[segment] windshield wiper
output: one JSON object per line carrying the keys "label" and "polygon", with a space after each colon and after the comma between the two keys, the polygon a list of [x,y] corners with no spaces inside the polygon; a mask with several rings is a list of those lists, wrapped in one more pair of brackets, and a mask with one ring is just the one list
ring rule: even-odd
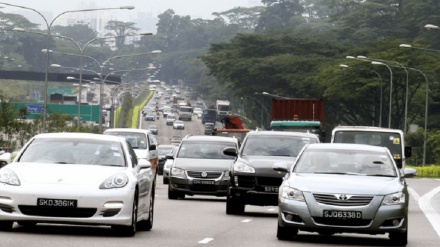
{"label": "windshield wiper", "polygon": [[394,175],[380,174],[364,174],[367,176],[372,176],[387,177],[397,177]]}
{"label": "windshield wiper", "polygon": [[316,174],[328,174],[343,175],[365,175],[363,174],[351,172],[313,172]]}

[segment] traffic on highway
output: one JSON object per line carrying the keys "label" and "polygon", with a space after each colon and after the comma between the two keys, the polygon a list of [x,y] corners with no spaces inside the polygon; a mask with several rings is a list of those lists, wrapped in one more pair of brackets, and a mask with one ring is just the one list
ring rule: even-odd
{"label": "traffic on highway", "polygon": [[108,2],[72,0],[64,2],[16,0],[10,3],[0,2],[0,155],[0,246],[29,247],[212,246],[264,247],[269,246],[440,246],[440,121],[438,80],[439,24],[440,5],[436,1],[318,0],[309,1],[287,0],[158,1],[116,0]]}
{"label": "traffic on highway", "polygon": [[[75,171],[78,161],[54,158],[33,162],[29,158],[20,158],[0,171],[1,191],[0,236],[7,241],[21,244],[21,236],[45,232],[45,239],[37,237],[36,241],[45,242],[50,239],[49,246],[69,245],[71,243],[61,236],[67,234],[87,247],[97,245],[104,238],[116,235],[136,235],[128,241],[132,246],[150,245],[177,246],[208,244],[213,246],[281,246],[296,243],[310,246],[355,245],[364,246],[391,245],[404,246],[434,246],[438,239],[436,226],[428,220],[437,217],[436,212],[428,211],[440,201],[433,196],[426,197],[440,185],[440,181],[412,178],[415,174],[406,169],[403,176],[387,148],[379,149],[359,144],[319,144],[319,135],[291,131],[249,131],[243,142],[234,137],[233,129],[230,130],[231,136],[218,136],[213,127],[206,133],[203,115],[199,117],[194,113],[190,119],[178,120],[179,110],[165,100],[166,86],[156,89],[153,97],[140,113],[140,129],[107,129],[107,135],[123,136],[134,152],[132,154],[151,165],[147,166],[135,165],[133,169],[142,171],[142,168],[153,173],[147,177],[152,181],[149,194],[154,197],[147,200],[149,207],[139,204],[140,200],[131,208],[138,213],[131,215],[131,223],[122,227],[109,221],[117,213],[104,213],[108,219],[93,221],[76,216],[74,221],[61,217],[61,214],[40,215],[32,216],[6,191],[12,186],[17,193],[27,181],[38,181],[30,175],[23,177],[23,172],[34,166],[33,163],[24,166],[21,162],[57,164]],[[71,216],[64,213],[62,217],[72,217],[75,214],[74,208],[83,208],[83,199],[57,194],[35,196],[43,204],[36,207],[47,212],[70,212]],[[127,187],[131,178],[115,178],[108,186]],[[168,118],[163,117],[164,109],[172,109],[170,113],[176,116],[172,125],[167,124]],[[186,105],[199,105],[203,99],[185,99]],[[64,183],[62,172],[54,173],[58,186]],[[226,129],[224,123],[215,121],[215,129]],[[115,247],[122,239],[114,239],[106,245]],[[183,122],[185,128],[174,128],[174,122]],[[150,110],[156,118],[151,120],[144,117]],[[140,218],[140,208],[147,209],[145,218]],[[141,188],[143,182],[140,179],[138,187]],[[310,146],[311,151],[301,149]],[[306,210],[303,205],[305,203],[310,207]],[[174,238],[165,237],[172,233]],[[96,151],[102,157],[103,151]],[[24,193],[20,198],[26,198]]]}

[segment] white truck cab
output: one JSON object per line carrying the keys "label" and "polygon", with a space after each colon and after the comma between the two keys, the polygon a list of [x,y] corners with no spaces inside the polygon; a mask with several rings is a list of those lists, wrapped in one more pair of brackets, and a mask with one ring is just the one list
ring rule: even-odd
{"label": "white truck cab", "polygon": [[387,147],[393,156],[395,161],[398,168],[401,169],[405,168],[405,159],[411,157],[411,152],[412,150],[410,146],[405,146],[404,135],[403,131],[396,129],[383,128],[379,127],[361,126],[338,126],[333,129],[332,133],[331,142],[334,143],[349,143],[364,144]]}

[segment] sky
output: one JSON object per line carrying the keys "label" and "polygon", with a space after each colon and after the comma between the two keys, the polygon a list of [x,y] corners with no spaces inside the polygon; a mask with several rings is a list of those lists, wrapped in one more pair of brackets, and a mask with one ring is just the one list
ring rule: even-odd
{"label": "sky", "polygon": [[[94,1],[88,0],[0,0],[0,2],[23,6],[34,9],[40,12],[51,12],[54,16],[65,11],[88,8],[94,8],[115,7],[131,5],[132,6],[136,6],[134,12],[140,11],[154,13],[156,16],[168,9],[173,9],[177,15],[190,15],[194,18],[212,19],[211,13],[225,11],[237,7],[249,7],[262,4],[260,0],[92,0]],[[13,12],[15,8],[8,7],[0,10],[4,12]]]}

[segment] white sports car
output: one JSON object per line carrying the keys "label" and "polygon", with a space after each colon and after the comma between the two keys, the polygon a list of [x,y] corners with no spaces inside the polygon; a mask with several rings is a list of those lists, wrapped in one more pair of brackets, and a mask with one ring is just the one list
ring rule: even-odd
{"label": "white sports car", "polygon": [[50,133],[36,135],[22,148],[12,163],[0,169],[0,230],[5,231],[11,230],[14,222],[23,225],[34,225],[41,222],[47,223],[91,225],[110,225],[121,235],[133,236],[137,230],[151,230],[153,223],[154,201],[154,189],[150,162],[144,159],[138,159],[130,144],[124,138],[115,136],[83,133]]}

